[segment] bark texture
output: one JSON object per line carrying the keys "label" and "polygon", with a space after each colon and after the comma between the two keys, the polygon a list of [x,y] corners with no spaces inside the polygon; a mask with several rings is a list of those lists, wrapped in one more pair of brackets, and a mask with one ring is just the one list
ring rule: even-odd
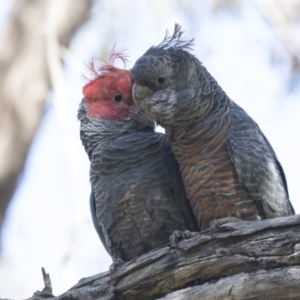
{"label": "bark texture", "polygon": [[56,50],[63,46],[67,46],[73,33],[86,20],[91,4],[91,0],[77,1],[75,6],[73,0],[16,0],[13,4],[10,15],[1,33],[0,38],[1,49],[0,54],[0,230],[6,209],[14,191],[19,175],[23,168],[25,159],[31,142],[41,120],[44,105],[48,92],[52,85],[51,64],[52,57],[59,54]]}
{"label": "bark texture", "polygon": [[[295,216],[257,221],[244,221],[226,224],[212,236],[208,234],[192,233],[190,238],[179,242],[176,249],[168,245],[145,254],[123,265],[111,277],[108,271],[91,277],[82,279],[67,292],[57,297],[49,295],[50,298],[58,300],[105,299],[113,300],[126,299],[176,299],[216,299],[274,299],[300,299],[300,214]],[[37,293],[31,298],[36,300],[45,299],[45,293]]]}

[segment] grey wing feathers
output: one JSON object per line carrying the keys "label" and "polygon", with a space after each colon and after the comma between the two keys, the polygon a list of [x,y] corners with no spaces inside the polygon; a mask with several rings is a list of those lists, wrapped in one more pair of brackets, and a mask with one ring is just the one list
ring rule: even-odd
{"label": "grey wing feathers", "polygon": [[90,173],[93,190],[91,197],[91,209],[94,225],[103,244],[114,260],[120,258],[126,261],[131,259],[167,243],[171,234],[176,230],[184,230],[197,231],[197,227],[186,197],[179,169],[170,147],[166,144],[164,136],[156,133],[152,130],[146,130],[142,132],[135,132],[121,136],[115,139],[107,140],[93,150]]}
{"label": "grey wing feathers", "polygon": [[186,227],[191,231],[199,231],[199,229],[187,198],[181,176],[178,164],[170,147],[165,140],[163,146],[164,155],[163,160],[168,170],[172,183],[174,191],[174,198],[175,204],[179,207],[183,217]]}
{"label": "grey wing feathers", "polygon": [[[284,187],[287,197],[288,202],[287,205],[288,206],[290,210],[290,214],[294,215],[295,213],[294,209],[290,201],[286,177],[282,166],[277,157],[271,145],[268,140],[259,128],[258,128],[266,143],[268,148],[274,159],[281,177]],[[255,123],[255,124],[257,127],[259,126]]]}
{"label": "grey wing feathers", "polygon": [[289,195],[287,183],[284,171],[279,161],[278,160],[276,155],[271,145],[268,140],[262,132],[256,123],[253,121],[258,128],[260,133],[263,137],[267,145],[267,147],[274,159],[280,173],[284,186],[287,195],[289,198]]}
{"label": "grey wing feathers", "polygon": [[103,229],[99,224],[96,214],[96,208],[95,197],[92,189],[90,197],[90,207],[93,223],[96,230],[99,236],[101,241],[107,252],[111,255],[111,252],[108,245],[104,234]]}
{"label": "grey wing feathers", "polygon": [[235,166],[240,183],[248,189],[250,195],[254,200],[263,215],[268,218],[283,216],[294,214],[294,210],[288,198],[287,186],[285,176],[282,168],[270,144],[263,135],[255,122],[237,105],[233,105],[230,112],[231,126],[228,133],[227,146],[231,159]]}

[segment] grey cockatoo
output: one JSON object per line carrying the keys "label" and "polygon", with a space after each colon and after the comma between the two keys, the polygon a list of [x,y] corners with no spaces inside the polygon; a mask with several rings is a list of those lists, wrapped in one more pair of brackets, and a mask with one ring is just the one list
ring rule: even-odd
{"label": "grey cockatoo", "polygon": [[186,197],[179,169],[170,147],[166,142],[164,135],[154,131],[154,124],[142,115],[134,103],[132,96],[132,85],[129,71],[113,67],[113,61],[117,58],[126,59],[121,53],[113,52],[110,59],[110,63],[102,65],[100,69],[94,70],[95,76],[83,89],[84,98],[78,112],[78,117],[81,123],[80,128],[80,137],[91,162],[90,173],[91,189],[90,204],[94,225],[104,246],[116,264],[129,260],[169,242],[169,237],[175,230],[182,231],[199,231],[197,225]]}
{"label": "grey cockatoo", "polygon": [[142,55],[136,62],[131,72],[134,100],[146,116],[156,121],[166,129],[167,139],[179,164],[186,192],[200,230],[209,228],[212,221],[217,226],[225,222],[238,219],[247,220],[253,220],[286,216],[294,214],[294,210],[289,198],[287,184],[283,169],[272,147],[254,120],[239,106],[231,100],[197,58],[190,53],[193,40],[188,41],[183,38],[180,26],[176,24],[173,35],[167,35],[164,40],[157,46],[153,46]]}

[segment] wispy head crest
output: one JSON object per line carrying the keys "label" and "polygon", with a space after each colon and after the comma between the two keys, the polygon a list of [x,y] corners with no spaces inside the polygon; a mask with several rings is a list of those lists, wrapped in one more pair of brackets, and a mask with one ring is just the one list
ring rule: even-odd
{"label": "wispy head crest", "polygon": [[114,66],[116,60],[119,59],[123,62],[124,68],[125,70],[126,68],[126,63],[129,62],[128,56],[126,53],[126,49],[122,48],[118,50],[116,50],[116,44],[114,44],[114,45],[110,52],[108,59],[103,59],[99,60],[100,65],[96,65],[94,59],[91,60],[87,65],[88,72],[91,73],[91,76],[86,76],[84,75],[85,78],[89,80],[93,80],[97,78],[98,77],[104,76],[107,72],[113,71],[118,69],[118,68]]}
{"label": "wispy head crest", "polygon": [[194,43],[194,39],[188,40],[184,37],[182,37],[184,31],[181,30],[181,26],[180,25],[176,23],[174,29],[174,31],[172,35],[170,35],[168,30],[166,30],[166,32],[165,36],[163,40],[159,45],[151,47],[145,54],[148,54],[148,51],[150,52],[162,50],[170,50],[168,49],[177,50],[192,50],[192,47]]}
{"label": "wispy head crest", "polygon": [[119,59],[123,62],[124,66],[125,70],[126,68],[126,63],[129,62],[128,56],[129,57],[126,53],[126,50],[128,49],[122,48],[116,51],[116,45],[115,43],[110,53],[109,59],[109,63],[110,65],[114,65],[115,60]]}

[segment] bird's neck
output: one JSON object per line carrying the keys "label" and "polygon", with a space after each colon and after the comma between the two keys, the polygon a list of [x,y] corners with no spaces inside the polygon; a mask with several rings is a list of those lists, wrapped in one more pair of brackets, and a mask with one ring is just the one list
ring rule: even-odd
{"label": "bird's neck", "polygon": [[101,118],[90,118],[87,114],[86,106],[84,102],[83,102],[80,107],[78,114],[78,117],[81,123],[80,126],[80,135],[81,139],[86,151],[90,158],[94,149],[101,143],[109,140],[113,140],[125,134],[139,131],[148,130],[153,131],[154,124],[144,117],[141,113],[137,113],[134,117],[127,118],[120,121],[108,120]]}
{"label": "bird's neck", "polygon": [[[207,98],[200,104],[199,115],[194,116],[191,118],[183,119],[171,125],[166,124],[164,127],[166,131],[167,140],[170,143],[187,139],[194,140],[193,136],[197,130],[197,137],[202,139],[211,139],[228,128],[225,125],[228,121],[229,118],[228,115],[230,108],[233,104],[232,100],[227,96],[225,92],[220,88],[220,90],[215,90],[211,93],[206,95]],[[211,125],[216,123],[216,126]],[[203,104],[204,101],[207,104]],[[219,126],[225,126],[224,128]]]}
{"label": "bird's neck", "polygon": [[[170,143],[177,159],[181,160],[183,154],[187,158],[196,154],[200,155],[209,151],[213,151],[216,146],[225,147],[226,134],[230,124],[230,119],[229,114],[230,108],[233,104],[232,100],[227,95],[218,84],[216,80],[212,77],[203,66],[199,75],[202,81],[199,85],[202,87],[200,97],[194,105],[196,110],[198,110],[198,114],[190,119],[184,119],[177,123],[165,126],[168,143]],[[177,157],[176,153],[180,153],[180,157]]]}
{"label": "bird's neck", "polygon": [[228,108],[232,105],[232,101],[214,78],[206,69],[204,66],[200,65],[197,70],[200,81],[201,90],[200,99],[198,99],[198,104],[202,109],[199,110],[199,120],[204,121],[208,118],[223,118],[228,112]]}
{"label": "bird's neck", "polygon": [[100,141],[92,151],[90,156],[91,164],[91,171],[95,168],[99,176],[112,177],[125,171],[130,167],[132,169],[147,164],[148,161],[152,162],[156,160],[160,160],[163,153],[162,151],[163,143],[163,135],[155,132],[152,128],[148,127],[141,131],[129,132],[117,137]]}

